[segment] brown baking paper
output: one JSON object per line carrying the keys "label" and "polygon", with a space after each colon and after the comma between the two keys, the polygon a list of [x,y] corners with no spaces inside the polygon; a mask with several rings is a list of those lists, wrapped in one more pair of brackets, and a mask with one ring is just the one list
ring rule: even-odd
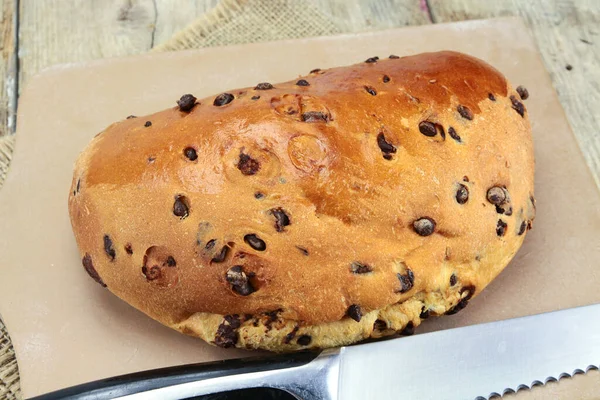
{"label": "brown baking paper", "polygon": [[69,222],[67,203],[74,159],[93,136],[112,122],[132,114],[141,115],[172,106],[182,94],[193,92],[198,98],[264,81],[275,82],[293,79],[315,68],[325,68],[360,62],[370,56],[405,55],[445,49],[463,51],[488,61],[505,74],[514,85],[524,84],[532,95],[526,102],[535,137],[537,219],[520,252],[499,278],[458,315],[425,321],[419,332],[493,321],[599,302],[600,267],[600,197],[530,36],[521,22],[513,18],[408,28],[379,32],[159,54],[56,67],[31,79],[19,102],[18,139],[13,162],[4,188],[0,192],[0,310],[12,337],[20,367],[24,396],[31,396],[83,382],[146,369],[252,355],[248,351],[219,349],[166,328],[124,303],[90,279],[83,270]]}

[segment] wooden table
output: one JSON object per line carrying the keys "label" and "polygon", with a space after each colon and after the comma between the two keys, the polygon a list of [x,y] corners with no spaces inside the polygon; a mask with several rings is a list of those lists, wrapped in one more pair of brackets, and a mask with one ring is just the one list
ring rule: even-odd
{"label": "wooden table", "polygon": [[[32,75],[50,65],[145,53],[167,39],[219,2],[215,0],[0,0],[0,78],[4,82],[0,87],[0,137],[14,134],[17,97],[20,90]],[[600,183],[600,0],[329,0],[307,0],[318,6],[342,27],[347,27],[349,31],[381,29],[403,26],[517,15],[525,20],[537,42],[563,106],[598,185]]]}

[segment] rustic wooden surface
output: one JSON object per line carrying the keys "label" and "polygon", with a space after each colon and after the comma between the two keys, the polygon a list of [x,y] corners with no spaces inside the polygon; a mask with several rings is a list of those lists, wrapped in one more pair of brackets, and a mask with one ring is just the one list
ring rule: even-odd
{"label": "rustic wooden surface", "polygon": [[[11,143],[7,138],[13,134],[17,94],[31,76],[50,65],[143,53],[168,39],[199,16],[216,5],[217,0],[0,0],[0,129],[0,152],[7,151]],[[343,30],[351,31],[392,28],[393,27],[517,15],[525,20],[535,38],[560,99],[596,181],[600,184],[600,0],[334,0],[305,0],[317,5]],[[591,377],[599,380],[599,373],[591,373]]]}

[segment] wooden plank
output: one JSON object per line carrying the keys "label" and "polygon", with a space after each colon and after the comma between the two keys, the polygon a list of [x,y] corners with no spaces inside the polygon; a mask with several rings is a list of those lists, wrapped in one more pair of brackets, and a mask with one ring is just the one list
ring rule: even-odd
{"label": "wooden plank", "polygon": [[434,22],[445,22],[513,15],[521,16],[525,20],[537,42],[546,67],[550,73],[561,102],[588,164],[597,183],[600,187],[600,70],[600,1],[594,0],[530,0],[526,1],[506,0],[483,1],[479,0],[428,0]]}
{"label": "wooden plank", "polygon": [[42,69],[54,64],[75,62],[140,53],[148,50],[152,42],[152,34],[155,21],[154,5],[152,0],[113,0],[91,1],[69,0],[22,0],[20,6],[20,82],[26,81],[33,75]]}
{"label": "wooden plank", "polygon": [[0,137],[10,134],[13,129],[13,124],[14,108],[16,100],[16,86],[17,82],[16,77],[17,71],[15,21],[16,23],[16,0],[0,0],[0,75],[2,82],[0,86]]}
{"label": "wooden plank", "polygon": [[171,38],[177,32],[183,29],[196,19],[214,7],[219,3],[219,0],[188,0],[184,1],[162,0],[156,0],[156,9],[157,15],[154,45],[157,45]]}
{"label": "wooden plank", "polygon": [[18,87],[17,68],[17,45],[16,41],[17,5],[17,0],[0,0],[0,79],[1,83],[0,88],[0,188],[6,175],[14,141],[15,116]]}
{"label": "wooden plank", "polygon": [[143,53],[149,50],[156,44],[169,38],[216,4],[219,0],[200,0],[175,2],[171,0],[104,0],[100,1],[68,0],[22,0],[20,10],[21,82],[26,82],[30,77],[44,68],[55,64],[76,62]]}
{"label": "wooden plank", "polygon": [[310,1],[322,11],[330,16],[332,22],[339,27],[342,32],[357,32],[369,30],[377,30],[400,27],[407,25],[419,25],[431,23],[430,17],[424,0],[420,1],[416,0],[312,0]]}

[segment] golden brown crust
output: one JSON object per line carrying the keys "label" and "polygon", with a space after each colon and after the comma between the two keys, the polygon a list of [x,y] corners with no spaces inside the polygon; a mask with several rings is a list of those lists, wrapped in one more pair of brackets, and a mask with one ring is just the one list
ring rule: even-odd
{"label": "golden brown crust", "polygon": [[[439,52],[395,59],[387,59],[317,72],[290,82],[235,90],[201,100],[187,112],[176,107],[142,118],[131,118],[114,124],[96,137],[77,160],[69,202],[72,225],[82,256],[113,293],[164,324],[213,342],[226,331],[237,334],[236,346],[279,350],[344,344],[379,334],[372,321],[388,317],[388,333],[403,329],[409,321],[418,326],[417,303],[440,315],[481,290],[499,273],[516,253],[534,216],[533,187],[534,160],[528,115],[517,93],[497,70],[477,59],[455,52]],[[298,325],[296,334],[309,331],[313,344],[279,343]],[[263,319],[275,311],[281,326],[267,329]],[[187,110],[193,105],[187,97],[180,106]],[[222,316],[238,314],[227,323]]]}

